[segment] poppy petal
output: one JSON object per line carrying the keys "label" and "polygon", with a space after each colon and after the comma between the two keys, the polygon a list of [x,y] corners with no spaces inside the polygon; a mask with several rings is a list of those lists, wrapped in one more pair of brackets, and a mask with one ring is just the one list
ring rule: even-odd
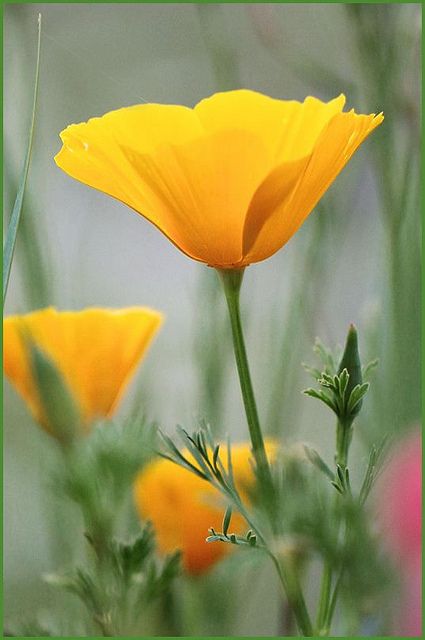
{"label": "poppy petal", "polygon": [[[322,132],[310,156],[299,162],[299,176],[297,181],[297,165],[284,163],[272,172],[254,196],[248,213],[244,231],[244,263],[261,261],[272,255],[288,241],[297,230],[364,140],[383,120],[383,115],[360,115],[350,112],[335,115]],[[283,194],[279,204],[279,193]]]}
{"label": "poppy petal", "polygon": [[96,418],[109,417],[113,414],[136,368],[162,321],[162,315],[154,310],[136,307],[122,310],[88,309],[77,312],[70,311],[60,312],[51,307],[22,316],[9,316],[4,321],[4,365],[5,373],[27,403],[36,420],[43,424],[44,415],[31,370],[30,355],[23,336],[27,335],[53,362],[69,387],[81,410],[83,421],[87,425]]}

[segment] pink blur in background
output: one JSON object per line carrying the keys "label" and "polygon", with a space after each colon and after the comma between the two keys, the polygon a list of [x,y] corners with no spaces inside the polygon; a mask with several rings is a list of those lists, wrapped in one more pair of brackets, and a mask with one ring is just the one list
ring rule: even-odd
{"label": "pink blur in background", "polygon": [[421,543],[421,518],[422,442],[420,430],[416,429],[407,436],[394,445],[377,487],[377,505],[380,529],[394,563],[400,575],[401,595],[401,604],[398,615],[394,621],[394,634],[406,636],[422,636],[422,609],[421,584],[422,580]]}

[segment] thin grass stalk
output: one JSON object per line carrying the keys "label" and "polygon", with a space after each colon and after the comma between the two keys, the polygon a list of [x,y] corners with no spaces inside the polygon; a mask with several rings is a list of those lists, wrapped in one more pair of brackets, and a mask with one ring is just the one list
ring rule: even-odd
{"label": "thin grass stalk", "polygon": [[19,224],[22,212],[27,180],[30,165],[33,143],[38,92],[40,64],[41,40],[41,13],[38,16],[38,35],[35,74],[34,88],[31,118],[28,139],[27,148],[21,180],[8,227],[4,246],[3,263],[3,305],[6,297],[16,242]]}

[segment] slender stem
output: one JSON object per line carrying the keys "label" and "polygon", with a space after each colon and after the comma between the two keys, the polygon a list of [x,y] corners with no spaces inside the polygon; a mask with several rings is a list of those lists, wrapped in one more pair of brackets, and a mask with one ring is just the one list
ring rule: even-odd
{"label": "slender stem", "polygon": [[348,456],[349,448],[351,443],[352,435],[352,422],[345,422],[338,420],[337,424],[336,447],[336,453],[335,458],[336,464],[339,464],[342,468],[346,468],[348,460]]}
{"label": "slender stem", "polygon": [[335,609],[338,596],[339,590],[341,584],[344,571],[344,567],[341,567],[341,569],[336,582],[329,605],[325,627],[323,635],[328,635],[331,625]]}
{"label": "slender stem", "polygon": [[296,621],[292,607],[287,598],[282,604],[281,615],[281,619],[279,628],[278,633],[279,636],[287,637],[291,637],[295,635],[294,630],[296,627]]}
{"label": "slender stem", "polygon": [[24,196],[31,158],[38,93],[40,64],[41,38],[41,13],[38,16],[38,34],[35,77],[31,119],[23,171],[18,191],[13,208],[9,225],[7,230],[3,256],[3,306],[6,298],[13,257],[16,243],[18,229],[23,207]]}
{"label": "slender stem", "polygon": [[322,578],[320,593],[319,608],[317,616],[316,626],[318,635],[324,635],[324,630],[327,620],[331,594],[332,572],[332,567],[329,561],[325,561]]}
{"label": "slender stem", "polygon": [[[337,601],[339,589],[341,583],[344,566],[341,566],[339,575],[336,582],[333,593],[331,593],[332,581],[332,567],[326,560],[323,572],[321,590],[319,609],[317,621],[317,630],[319,635],[326,636],[329,634],[331,624]],[[352,421],[346,422],[338,419],[336,430],[336,447],[335,462],[343,468],[347,468],[349,448],[352,438]],[[339,533],[341,527],[341,517],[339,514],[337,525]],[[336,496],[335,503],[335,507],[337,507],[340,496]]]}
{"label": "slender stem", "polygon": [[[328,636],[336,603],[340,580],[338,579],[333,593],[331,592],[332,586],[332,564],[325,558],[321,583],[319,606],[317,615],[316,626],[317,634],[321,636]],[[336,429],[336,444],[335,463],[345,469],[347,466],[349,449],[352,437],[352,422],[345,422],[338,419]],[[340,514],[337,521],[337,528],[339,533],[341,525]],[[337,510],[339,496],[335,497],[335,510]]]}
{"label": "slender stem", "polygon": [[299,628],[304,637],[312,637],[314,634],[313,628],[296,571],[289,569],[289,566],[284,566],[270,551],[269,554],[277,570],[281,582],[291,607],[293,611]]}
{"label": "slender stem", "polygon": [[264,483],[270,490],[272,486],[272,479],[259,420],[249,368],[242,327],[240,313],[239,296],[244,270],[229,270],[218,270],[223,285],[228,307],[231,325],[235,357],[236,361],[251,441],[253,454],[259,474]]}
{"label": "slender stem", "polygon": [[115,633],[114,632],[109,626],[102,618],[101,616],[95,616],[94,618],[94,622],[98,625],[102,634],[102,636],[107,637],[115,637]]}
{"label": "slender stem", "polygon": [[[274,487],[270,468],[264,444],[249,368],[240,315],[239,297],[243,274],[243,270],[218,270],[222,281],[229,311],[235,356],[253,452],[260,480],[263,484],[264,496],[268,498],[270,519],[270,523],[274,529],[275,513],[273,495],[274,497]],[[267,552],[273,561],[302,635],[309,637],[313,636],[313,629],[295,567],[286,566],[280,561],[266,548]]]}

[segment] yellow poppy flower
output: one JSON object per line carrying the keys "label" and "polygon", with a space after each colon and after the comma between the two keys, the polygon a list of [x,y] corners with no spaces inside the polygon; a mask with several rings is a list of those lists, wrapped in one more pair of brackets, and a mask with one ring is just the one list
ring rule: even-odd
{"label": "yellow poppy flower", "polygon": [[247,89],[216,94],[198,103],[193,109],[176,105],[144,104],[120,109],[82,123],[68,126],[61,134],[63,146],[55,158],[56,164],[71,176],[120,200],[152,222],[179,248],[190,257],[218,268],[241,268],[269,257],[284,245],[298,229],[364,139],[383,119],[382,114],[360,115],[352,111],[342,113],[346,98],[342,95],[326,103],[309,96],[303,102],[278,100]]}
{"label": "yellow poppy flower", "polygon": [[[193,575],[202,574],[225,555],[231,546],[223,543],[207,543],[206,539],[210,526],[221,532],[225,504],[224,499],[219,491],[206,481],[187,470],[166,459],[158,459],[149,464],[136,478],[134,489],[135,501],[140,517],[153,523],[159,548],[162,553],[168,553],[180,548],[182,552],[183,564],[187,572]],[[233,471],[236,485],[244,501],[248,501],[248,493],[254,481],[251,463],[250,445],[246,443],[232,446],[232,455]],[[241,515],[233,512],[230,528],[231,533],[244,534],[249,527]],[[265,443],[268,458],[273,458],[277,451],[277,444],[270,440]],[[222,456],[222,462],[226,467],[226,455]]]}
{"label": "yellow poppy flower", "polygon": [[151,309],[134,307],[120,310],[113,310],[92,308],[81,311],[58,311],[52,307],[22,315],[10,316],[4,319],[4,366],[5,374],[26,402],[34,417],[45,429],[53,433],[53,428],[49,425],[32,373],[28,339],[36,345],[52,362],[60,373],[80,411],[82,426],[87,430],[92,421],[99,418],[112,416],[136,368],[162,321],[162,314]]}

